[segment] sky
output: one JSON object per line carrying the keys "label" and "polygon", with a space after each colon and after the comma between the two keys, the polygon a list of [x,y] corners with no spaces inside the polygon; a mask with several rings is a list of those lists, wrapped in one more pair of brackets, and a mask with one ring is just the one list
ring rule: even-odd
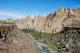
{"label": "sky", "polygon": [[41,15],[45,16],[49,14],[49,13],[53,13],[54,11],[59,9],[63,7],[66,8],[80,8],[80,0],[0,0],[0,19],[11,18],[16,18],[14,19],[18,18],[16,19],[21,18],[22,18],[26,16],[30,16]]}

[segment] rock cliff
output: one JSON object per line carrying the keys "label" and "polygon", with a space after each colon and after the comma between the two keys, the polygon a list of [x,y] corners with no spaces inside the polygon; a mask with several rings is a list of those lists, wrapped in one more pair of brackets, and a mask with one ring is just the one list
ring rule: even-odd
{"label": "rock cliff", "polygon": [[[66,8],[63,8],[59,9],[60,10],[53,12],[55,13],[50,13],[49,15],[45,17],[46,16],[35,16],[34,19],[31,19],[29,16],[21,20],[17,21],[16,20],[16,25],[20,28],[24,28],[33,29],[38,31],[47,32],[58,32],[62,30],[63,25],[66,25],[72,22],[73,22],[79,23],[80,21],[80,14],[79,16],[80,12],[80,9],[74,9]],[[77,22],[77,21],[78,21],[79,22]]]}
{"label": "rock cliff", "polygon": [[80,38],[80,27],[64,27],[62,31],[59,32],[56,36],[51,39],[53,39],[52,43],[54,44],[57,49],[58,52],[61,53],[80,53],[80,43],[79,45],[80,41],[79,42]]}
{"label": "rock cliff", "polygon": [[27,35],[19,30],[16,25],[0,25],[0,53],[37,53],[37,49],[33,44],[31,39],[29,39],[31,38],[27,36],[28,34]]}
{"label": "rock cliff", "polygon": [[47,17],[41,16],[35,16],[34,18],[33,29],[35,30],[44,32],[45,30],[46,18]]}
{"label": "rock cliff", "polygon": [[22,29],[25,28],[29,29],[33,28],[33,19],[29,16],[26,17],[21,19],[20,19],[16,21],[16,26],[17,24],[18,28]]}

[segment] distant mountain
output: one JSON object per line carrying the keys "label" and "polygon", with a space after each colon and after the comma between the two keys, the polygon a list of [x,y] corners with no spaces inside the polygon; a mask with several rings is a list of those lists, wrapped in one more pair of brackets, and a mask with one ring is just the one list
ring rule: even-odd
{"label": "distant mountain", "polygon": [[6,18],[12,19],[10,18],[14,19],[18,19],[16,17],[12,16],[4,15],[0,15],[0,19],[3,20],[8,19]]}

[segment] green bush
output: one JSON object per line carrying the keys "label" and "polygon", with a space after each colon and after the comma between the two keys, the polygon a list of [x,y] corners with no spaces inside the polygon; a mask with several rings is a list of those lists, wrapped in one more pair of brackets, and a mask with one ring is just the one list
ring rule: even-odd
{"label": "green bush", "polygon": [[45,43],[46,45],[47,43],[49,47],[52,47],[52,43],[48,43],[51,42],[52,38],[54,35],[54,33],[50,33],[40,32],[34,30],[28,29],[22,29],[23,32],[28,33],[29,33],[39,41]]}
{"label": "green bush", "polygon": [[8,22],[0,22],[0,24],[14,24],[16,23]]}
{"label": "green bush", "polygon": [[53,49],[58,53],[62,52],[61,51],[58,47],[57,49],[57,45],[54,43],[56,43],[58,38],[57,37],[58,33],[50,33],[40,32],[30,29],[22,29],[23,32],[28,33],[29,33],[39,41],[46,44],[49,48]]}

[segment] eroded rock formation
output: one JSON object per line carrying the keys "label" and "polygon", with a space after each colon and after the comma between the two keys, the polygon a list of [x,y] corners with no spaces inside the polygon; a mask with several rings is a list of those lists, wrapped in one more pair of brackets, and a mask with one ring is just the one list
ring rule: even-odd
{"label": "eroded rock formation", "polygon": [[28,33],[27,35],[19,30],[16,25],[1,25],[0,28],[0,53],[37,53],[37,49],[33,44],[31,39],[29,38],[31,37],[27,37]]}
{"label": "eroded rock formation", "polygon": [[80,27],[64,27],[63,30],[58,33],[59,34],[55,36],[55,39],[53,36],[53,42],[55,45],[56,48],[57,46],[57,51],[58,49],[60,53],[80,53]]}
{"label": "eroded rock formation", "polygon": [[0,42],[7,43],[11,43],[13,39],[13,38],[16,34],[16,30],[14,30],[18,28],[17,27],[16,25],[11,25],[13,26],[0,26]]}
{"label": "eroded rock formation", "polygon": [[25,28],[29,29],[33,28],[33,23],[34,23],[32,18],[29,16],[28,16],[24,18],[16,21],[16,26],[17,24],[18,28],[22,29]]}
{"label": "eroded rock formation", "polygon": [[[80,22],[80,9],[74,9],[66,8],[62,8],[58,10],[53,13],[50,13],[49,15],[45,17],[46,16],[37,16],[33,18],[35,19],[31,19],[30,17],[23,18],[25,19],[20,20],[20,22],[17,22],[16,25],[20,27],[18,28],[23,28],[21,29],[25,28],[28,28],[33,29],[38,31],[47,32],[58,32],[62,30],[63,26],[62,27],[63,24],[67,25],[68,21],[70,23],[77,21],[79,21],[76,23]],[[27,18],[29,19],[26,19]],[[23,20],[23,21],[22,22],[22,20]]]}
{"label": "eroded rock formation", "polygon": [[37,31],[40,31],[45,32],[45,29],[46,17],[42,16],[35,16],[34,18],[33,29]]}

